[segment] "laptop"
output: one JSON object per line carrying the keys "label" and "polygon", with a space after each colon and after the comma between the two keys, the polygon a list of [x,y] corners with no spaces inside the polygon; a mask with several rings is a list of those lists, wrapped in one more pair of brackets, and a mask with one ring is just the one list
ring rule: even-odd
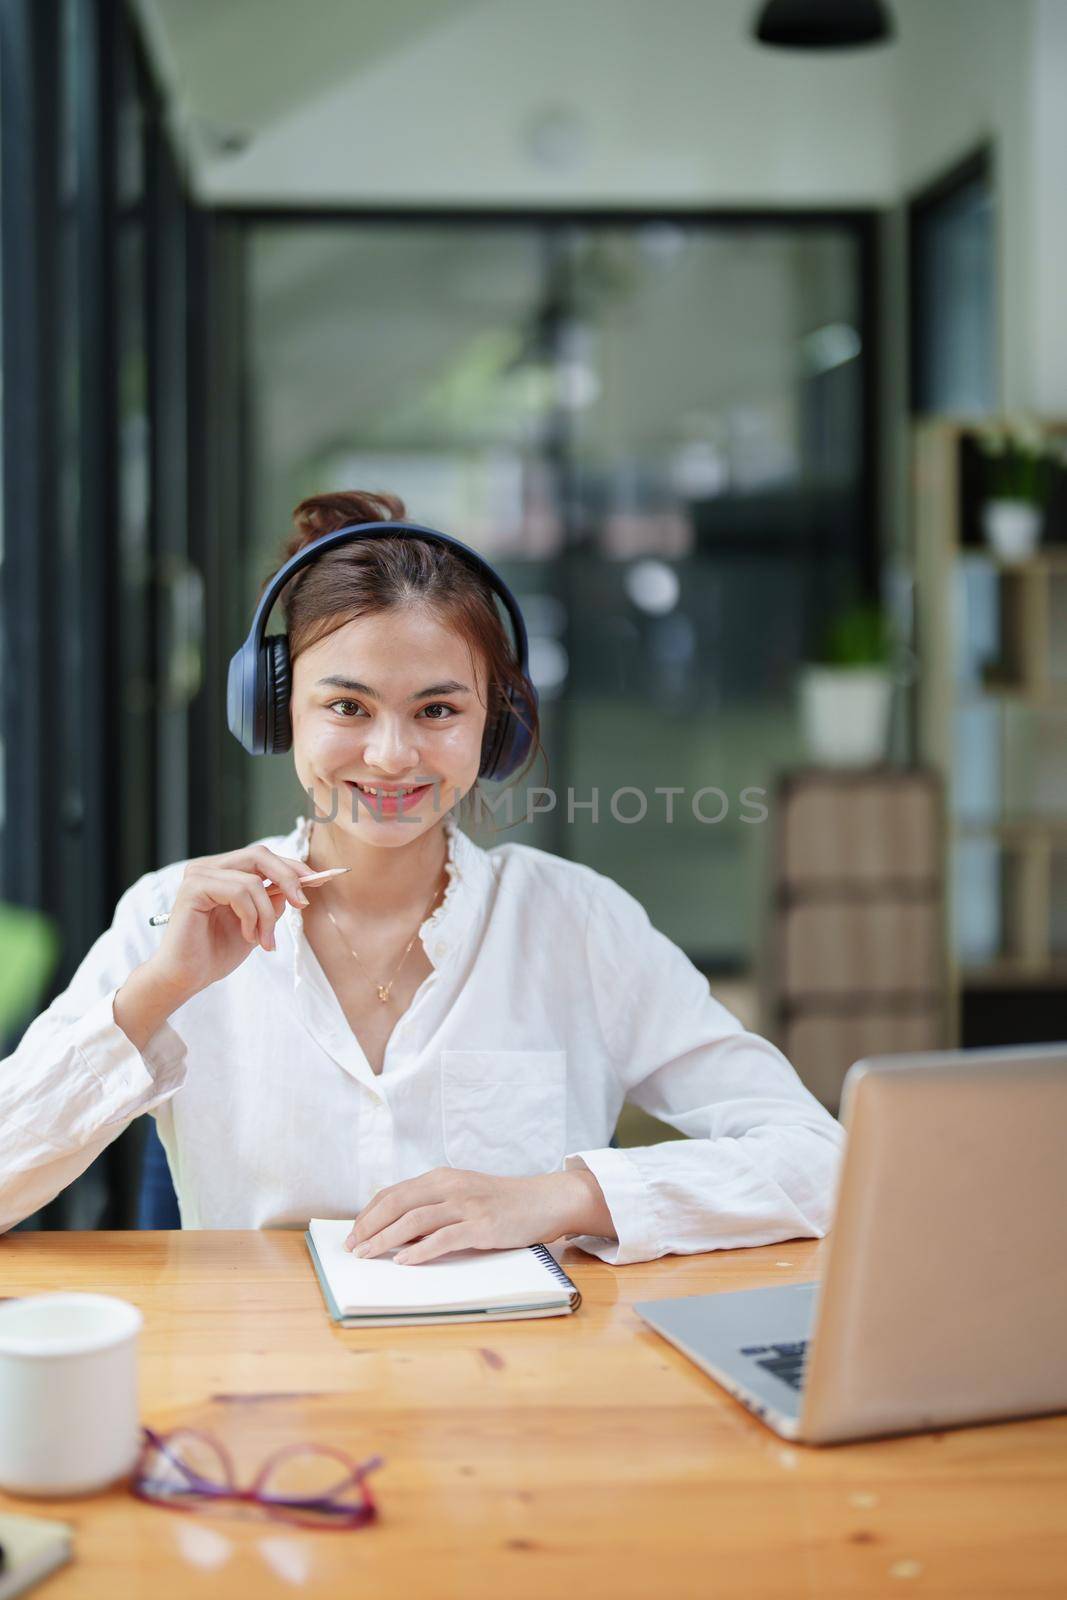
{"label": "laptop", "polygon": [[841,1115],[848,1134],[822,1281],[639,1303],[634,1310],[778,1434],[790,1440],[821,1444],[1067,1411],[1067,1043],[1050,1046],[947,1052],[870,1059],[855,1064],[846,1077]]}

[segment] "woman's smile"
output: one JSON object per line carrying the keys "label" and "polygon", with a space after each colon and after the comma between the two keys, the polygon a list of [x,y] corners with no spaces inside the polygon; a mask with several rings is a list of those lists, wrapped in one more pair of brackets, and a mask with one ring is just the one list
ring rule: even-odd
{"label": "woman's smile", "polygon": [[355,804],[365,804],[375,815],[390,816],[415,809],[424,798],[440,786],[440,780],[435,779],[425,783],[414,785],[391,785],[343,780],[347,789],[359,797]]}

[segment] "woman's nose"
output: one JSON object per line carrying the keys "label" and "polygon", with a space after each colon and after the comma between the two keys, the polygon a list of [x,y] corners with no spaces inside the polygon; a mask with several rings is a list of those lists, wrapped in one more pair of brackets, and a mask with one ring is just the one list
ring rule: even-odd
{"label": "woman's nose", "polygon": [[364,762],[383,774],[393,777],[400,777],[417,768],[419,760],[419,748],[407,729],[397,720],[379,716],[369,731],[364,748]]}

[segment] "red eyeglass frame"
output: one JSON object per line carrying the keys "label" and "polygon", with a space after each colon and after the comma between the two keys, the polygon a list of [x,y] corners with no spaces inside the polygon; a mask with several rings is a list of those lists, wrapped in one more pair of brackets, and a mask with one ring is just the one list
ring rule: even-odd
{"label": "red eyeglass frame", "polygon": [[[380,1455],[358,1464],[337,1448],[310,1443],[287,1445],[269,1455],[248,1487],[238,1487],[233,1461],[225,1446],[212,1436],[194,1429],[179,1428],[162,1435],[142,1425],[142,1446],[130,1480],[131,1492],[142,1501],[176,1511],[196,1511],[202,1504],[230,1502],[259,1505],[268,1515],[292,1525],[325,1530],[350,1530],[365,1526],[378,1517],[377,1504],[364,1478],[385,1463]],[[281,1497],[264,1493],[264,1485],[280,1462],[306,1452],[336,1460],[347,1473],[325,1496]],[[223,1469],[224,1481],[219,1484],[195,1471],[168,1446],[180,1437],[195,1439],[213,1451]],[[146,1472],[149,1451],[161,1453],[189,1484],[188,1499],[183,1498],[186,1491],[155,1493],[147,1486],[153,1481]],[[361,1496],[357,1504],[341,1502],[333,1497],[354,1485]],[[300,1516],[300,1511],[319,1513],[315,1519]]]}

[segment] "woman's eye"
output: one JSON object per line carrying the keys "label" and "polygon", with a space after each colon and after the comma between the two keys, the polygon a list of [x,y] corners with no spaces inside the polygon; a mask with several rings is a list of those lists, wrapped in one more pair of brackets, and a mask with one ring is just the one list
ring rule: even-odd
{"label": "woman's eye", "polygon": [[[429,706],[424,706],[419,714],[424,716],[428,722],[446,722],[459,713],[455,706],[446,706],[445,701],[435,701]],[[338,711],[338,716],[350,721],[357,714],[365,717],[366,713],[357,701],[330,701],[330,705],[325,709]],[[445,712],[445,715],[434,715],[434,712]]]}

